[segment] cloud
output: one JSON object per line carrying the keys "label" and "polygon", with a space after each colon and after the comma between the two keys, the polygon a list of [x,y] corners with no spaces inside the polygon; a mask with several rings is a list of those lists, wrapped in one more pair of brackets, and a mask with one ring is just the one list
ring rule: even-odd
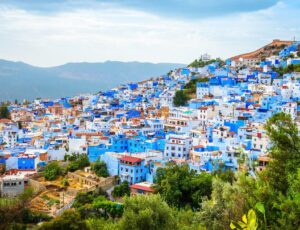
{"label": "cloud", "polygon": [[69,11],[81,9],[92,9],[113,8],[126,8],[134,10],[142,11],[161,16],[165,16],[177,18],[197,19],[198,18],[217,17],[236,13],[251,12],[268,8],[273,6],[280,1],[278,0],[203,0],[42,0],[12,0],[8,1],[1,3],[11,7],[18,7],[21,9],[38,13],[55,13],[63,11]]}
{"label": "cloud", "polygon": [[[300,31],[299,20],[295,15],[300,15],[300,9],[284,1],[266,9],[250,12],[223,15],[218,17],[206,17],[195,20],[183,20],[173,17],[162,17],[158,14],[154,14],[129,5],[125,7],[119,4],[113,7],[102,1],[103,7],[87,8],[72,7],[72,10],[57,10],[53,13],[43,13],[32,9],[28,10],[21,7],[14,7],[0,4],[0,58],[24,61],[35,65],[44,66],[58,65],[68,62],[87,61],[96,62],[108,60],[133,61],[169,62],[188,63],[207,51],[215,57],[219,56],[226,58],[241,53],[253,50],[267,43],[276,38],[283,39],[300,38]],[[81,4],[78,0],[71,4]],[[65,7],[71,7],[67,3]]]}

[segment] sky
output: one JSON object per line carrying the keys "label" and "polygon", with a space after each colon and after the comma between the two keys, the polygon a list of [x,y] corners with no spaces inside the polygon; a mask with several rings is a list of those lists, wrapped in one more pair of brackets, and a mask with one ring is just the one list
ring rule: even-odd
{"label": "sky", "polygon": [[242,53],[254,50],[270,42],[274,39],[290,40],[294,38],[300,40],[300,0],[295,0],[0,0],[0,59],[19,61],[42,67],[59,65],[69,62],[102,62],[108,60],[183,63],[189,63],[204,53],[208,53],[215,57],[227,58]]}

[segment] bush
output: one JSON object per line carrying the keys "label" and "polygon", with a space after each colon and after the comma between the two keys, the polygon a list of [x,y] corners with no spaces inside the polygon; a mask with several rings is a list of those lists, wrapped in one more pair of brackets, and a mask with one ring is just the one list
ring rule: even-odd
{"label": "bush", "polygon": [[91,170],[96,173],[97,176],[102,177],[108,177],[109,175],[106,164],[104,161],[98,160],[91,166]]}
{"label": "bush", "polygon": [[49,163],[49,164],[45,166],[44,172],[44,176],[46,180],[55,180],[60,174],[61,176],[62,170],[58,163],[56,162],[53,162]]}
{"label": "bush", "polygon": [[178,106],[182,106],[186,105],[186,104],[190,98],[184,90],[180,90],[176,91],[174,98],[173,99],[173,101],[174,105],[178,107]]}
{"label": "bush", "polygon": [[130,195],[130,191],[129,184],[127,181],[122,182],[120,185],[115,186],[114,190],[112,191],[112,195],[115,197],[121,197],[126,195],[128,196]]}
{"label": "bush", "polygon": [[83,220],[82,221],[80,215],[78,212],[71,210],[66,210],[62,215],[56,218],[49,222],[44,223],[39,229],[41,230],[45,230],[62,229],[83,230],[88,229],[87,225],[86,224]]}
{"label": "bush", "polygon": [[83,169],[83,168],[88,166],[90,165],[88,157],[86,154],[73,154],[70,156],[64,158],[69,161],[70,161],[70,163],[67,168],[67,171],[69,171],[73,172],[79,169]]}

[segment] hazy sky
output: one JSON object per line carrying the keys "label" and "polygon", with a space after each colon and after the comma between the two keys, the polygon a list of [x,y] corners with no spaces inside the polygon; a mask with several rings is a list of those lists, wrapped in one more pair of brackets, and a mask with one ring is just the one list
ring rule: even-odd
{"label": "hazy sky", "polygon": [[300,41],[300,0],[144,0],[25,0],[0,0],[0,59],[21,61],[40,66],[50,66],[79,61],[96,62],[108,60],[188,63],[206,52],[216,57],[226,58],[242,52],[246,52],[260,47],[275,38],[284,39],[291,39],[295,36]]}

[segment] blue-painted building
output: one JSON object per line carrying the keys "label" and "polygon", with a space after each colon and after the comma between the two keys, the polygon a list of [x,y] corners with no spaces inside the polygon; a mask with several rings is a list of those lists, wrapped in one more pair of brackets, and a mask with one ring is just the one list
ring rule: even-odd
{"label": "blue-painted building", "polygon": [[25,156],[22,156],[18,157],[18,169],[21,170],[35,170],[36,168],[36,160],[37,158],[35,157]]}
{"label": "blue-painted building", "polygon": [[126,181],[128,181],[129,184],[133,184],[141,182],[146,180],[146,176],[149,171],[149,166],[145,165],[145,161],[143,159],[135,157],[129,156],[125,156],[121,158],[120,157],[119,170],[119,175],[121,182]]}
{"label": "blue-painted building", "polygon": [[88,146],[88,153],[87,151],[88,157],[90,162],[94,162],[99,159],[100,156],[104,154],[104,153],[108,151],[108,149],[106,145],[102,144],[95,146]]}
{"label": "blue-painted building", "polygon": [[122,152],[128,151],[128,138],[125,137],[125,135],[117,135],[119,136],[114,136],[110,138],[110,142],[109,151],[117,152],[121,153]]}

